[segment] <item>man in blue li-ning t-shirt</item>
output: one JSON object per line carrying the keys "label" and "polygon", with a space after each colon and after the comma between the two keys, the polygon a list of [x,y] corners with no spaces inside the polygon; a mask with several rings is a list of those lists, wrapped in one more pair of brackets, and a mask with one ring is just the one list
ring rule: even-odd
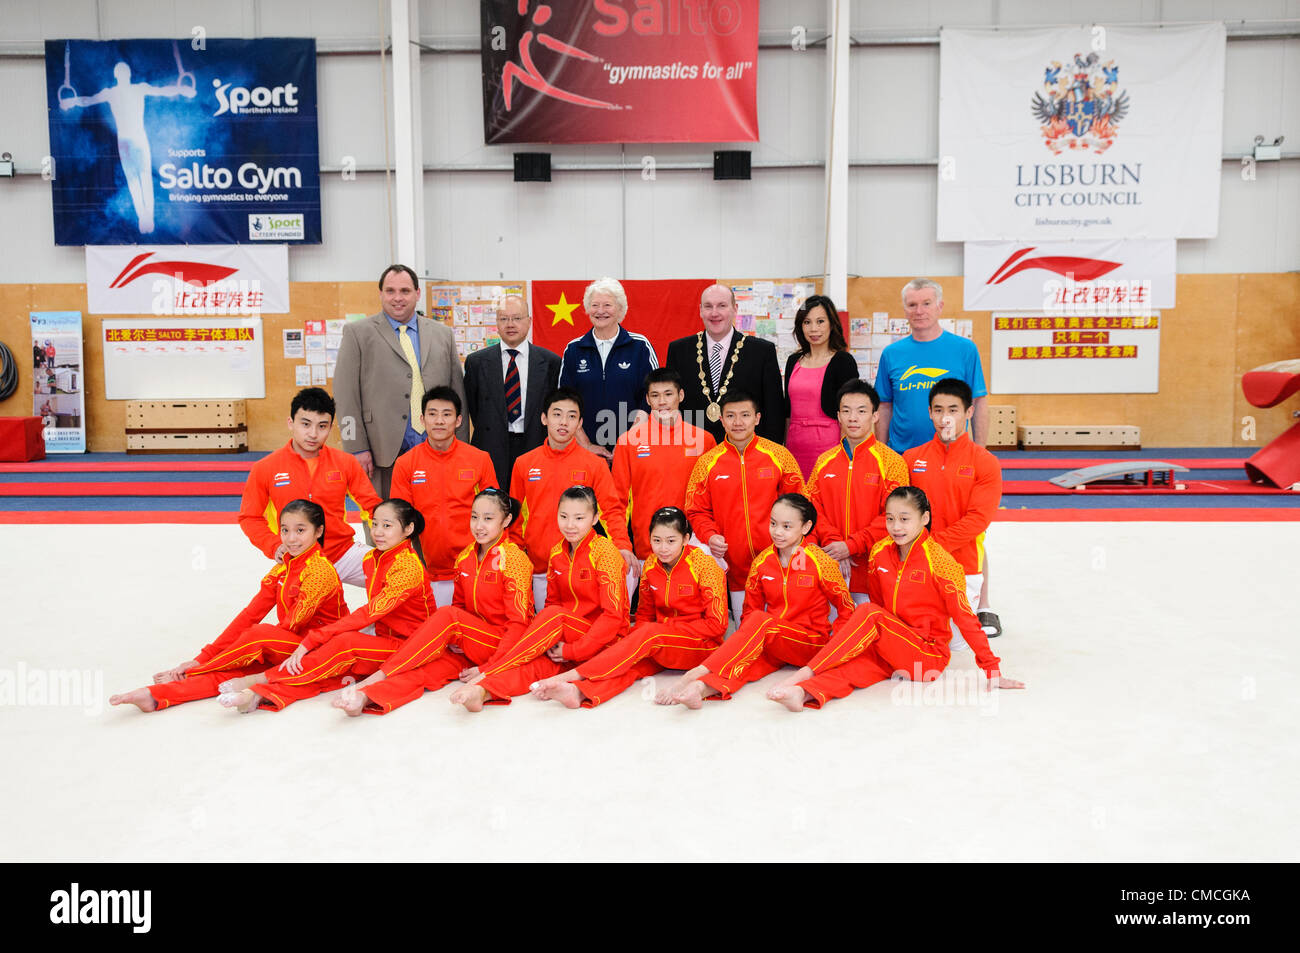
{"label": "man in blue li-ning t-shirt", "polygon": [[986,443],[988,419],[987,393],[978,350],[972,341],[943,330],[938,321],[943,307],[942,286],[928,279],[917,278],[905,285],[902,295],[904,310],[912,333],[888,346],[882,351],[875,386],[881,400],[875,435],[899,453],[928,442],[934,437],[934,427],[930,418],[929,389],[940,380],[948,377],[962,379],[971,387],[973,395],[972,440],[982,447]]}
{"label": "man in blue li-ning t-shirt", "polygon": [[[943,378],[958,378],[970,386],[973,398],[972,441],[982,447],[986,445],[988,429],[987,392],[978,350],[972,341],[943,330],[938,321],[943,308],[942,287],[932,280],[917,278],[905,284],[902,295],[904,310],[912,334],[889,345],[882,352],[875,386],[881,400],[875,435],[900,454],[933,439],[936,427],[930,414],[930,390]],[[983,581],[976,613],[987,636],[994,637],[1003,633],[999,617],[989,607],[989,586],[990,572],[986,537]]]}

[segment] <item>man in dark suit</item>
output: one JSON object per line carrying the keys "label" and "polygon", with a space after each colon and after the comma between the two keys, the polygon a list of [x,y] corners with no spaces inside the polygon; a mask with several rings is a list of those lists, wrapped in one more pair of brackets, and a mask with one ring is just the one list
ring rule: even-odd
{"label": "man in dark suit", "polygon": [[670,342],[665,365],[679,373],[685,394],[680,406],[683,416],[694,425],[706,429],[720,443],[724,437],[718,400],[730,390],[747,392],[759,402],[760,422],[756,431],[759,436],[783,444],[785,437],[784,393],[775,344],[754,336],[748,336],[735,329],[736,304],[734,294],[727,286],[717,284],[707,287],[701,297],[700,313],[705,328],[702,332]]}
{"label": "man in dark suit", "polygon": [[528,342],[531,321],[525,300],[521,296],[511,295],[505,297],[497,314],[497,327],[502,343],[470,353],[465,362],[465,386],[468,412],[473,425],[471,444],[492,457],[500,488],[509,489],[513,465],[518,456],[541,445],[547,434],[541,422],[541,402],[557,385],[561,361],[559,355]]}
{"label": "man in dark suit", "polygon": [[[379,280],[382,312],[344,326],[334,377],[334,396],[344,451],[354,454],[382,498],[388,496],[392,468],[397,456],[424,441],[421,399],[434,386],[447,385],[463,395],[463,375],[451,329],[417,313],[420,281],[410,267],[396,263],[385,269]],[[457,437],[466,439],[469,428],[463,423]]]}

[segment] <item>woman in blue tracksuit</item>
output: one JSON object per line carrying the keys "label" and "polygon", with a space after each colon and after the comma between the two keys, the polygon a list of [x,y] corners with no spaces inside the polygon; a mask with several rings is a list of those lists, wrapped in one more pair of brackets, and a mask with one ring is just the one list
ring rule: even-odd
{"label": "woman in blue tracksuit", "polygon": [[618,438],[640,414],[649,411],[645,401],[645,379],[649,371],[659,366],[654,348],[644,336],[623,330],[621,323],[627,312],[627,297],[622,285],[613,278],[599,278],[584,291],[583,306],[593,327],[589,332],[569,342],[564,349],[558,386],[574,388],[581,393],[584,403],[583,432],[578,436],[581,445],[608,459]]}

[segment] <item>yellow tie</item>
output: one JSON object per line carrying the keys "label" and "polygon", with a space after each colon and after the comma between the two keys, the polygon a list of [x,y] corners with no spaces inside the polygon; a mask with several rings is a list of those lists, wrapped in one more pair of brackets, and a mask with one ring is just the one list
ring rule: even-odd
{"label": "yellow tie", "polygon": [[410,421],[415,432],[423,434],[421,399],[423,395],[423,382],[419,362],[409,335],[409,329],[407,325],[402,325],[398,329],[402,351],[412,371],[412,381],[410,393]]}

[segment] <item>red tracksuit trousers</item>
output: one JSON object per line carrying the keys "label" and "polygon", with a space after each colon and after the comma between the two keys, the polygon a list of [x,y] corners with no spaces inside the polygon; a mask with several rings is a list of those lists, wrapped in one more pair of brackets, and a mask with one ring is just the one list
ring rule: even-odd
{"label": "red tracksuit trousers", "polygon": [[304,656],[300,675],[292,675],[279,666],[267,672],[268,682],[253,687],[253,691],[261,696],[263,706],[279,710],[294,702],[340,688],[346,675],[363,677],[376,671],[403,643],[400,639],[354,631],[340,633]]}
{"label": "red tracksuit trousers", "polygon": [[641,678],[651,676],[663,669],[687,670],[702,664],[709,655],[719,647],[719,640],[706,623],[698,621],[668,624],[651,622],[639,624],[627,635],[576,668],[582,679],[574,683],[583,696],[582,707],[594,707],[624,691]]}
{"label": "red tracksuit trousers", "polygon": [[588,619],[555,606],[548,606],[539,613],[519,640],[505,655],[504,660],[509,663],[514,657],[524,659],[519,664],[487,676],[478,683],[488,693],[487,704],[509,704],[513,697],[526,694],[533,682],[552,676],[573,667],[574,662],[557,663],[545,655],[546,650],[558,643],[575,641],[590,630],[592,624]]}
{"label": "red tracksuit trousers", "polygon": [[815,673],[800,685],[813,699],[806,702],[807,707],[820,708],[827,700],[848,696],[853,690],[888,680],[896,671],[913,680],[929,681],[939,676],[949,662],[949,651],[946,644],[926,638],[887,610],[869,603],[859,607],[850,623],[807,664]]}
{"label": "red tracksuit trousers", "polygon": [[[453,605],[438,609],[382,666],[386,678],[366,687],[364,691],[369,701],[364,711],[376,714],[385,714],[422,696],[425,691],[436,691],[457,678],[464,668],[483,665],[496,652],[501,636],[478,616]],[[459,648],[460,653],[448,650]]]}
{"label": "red tracksuit trousers", "polygon": [[182,679],[148,687],[159,710],[179,703],[216,696],[219,692],[218,686],[226,680],[256,674],[276,665],[290,656],[300,643],[300,637],[291,631],[268,624],[257,624],[249,628],[230,646],[201,665],[189,670]]}
{"label": "red tracksuit trousers", "polygon": [[718,692],[717,698],[726,700],[744,684],[758,680],[788,664],[799,666],[807,665],[828,642],[829,636],[793,625],[765,611],[755,610],[745,616],[739,628],[715,651],[703,663],[710,672],[700,680]]}

